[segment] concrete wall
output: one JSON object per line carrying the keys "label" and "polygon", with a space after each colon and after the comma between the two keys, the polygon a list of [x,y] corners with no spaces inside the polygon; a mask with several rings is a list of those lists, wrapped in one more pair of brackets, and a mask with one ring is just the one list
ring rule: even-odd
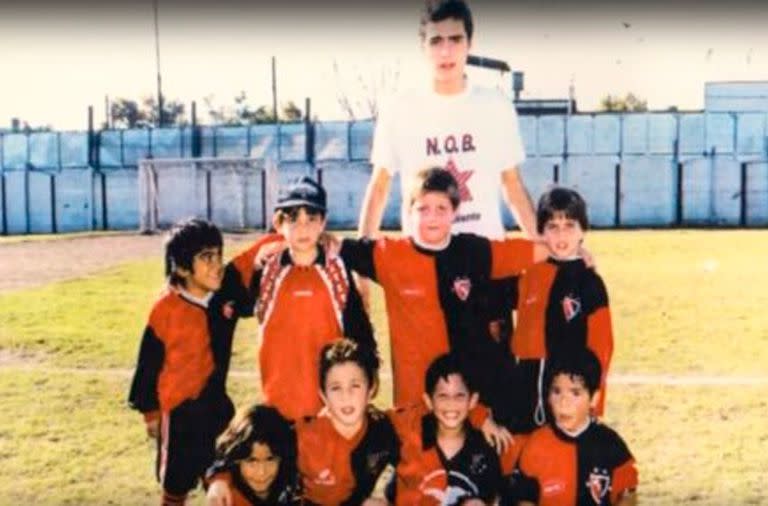
{"label": "concrete wall", "polygon": [[[556,179],[561,184],[572,186],[582,192],[587,200],[592,222],[598,226],[669,226],[677,224],[678,180],[682,196],[682,225],[740,225],[743,195],[748,226],[768,226],[768,112],[695,113],[611,113],[520,117],[520,128],[528,157],[521,172],[534,202]],[[32,233],[58,231],[100,229],[104,226],[102,188],[106,188],[106,226],[111,229],[135,229],[139,225],[137,163],[144,158],[179,158],[192,156],[192,129],[104,130],[97,138],[99,171],[89,168],[89,140],[86,132],[52,132],[0,135],[0,168],[5,184],[4,233]],[[306,133],[304,123],[242,127],[201,127],[200,132],[202,157],[249,157],[279,159],[278,181],[282,184],[299,175],[320,172],[329,193],[330,219],[332,227],[355,228],[370,170],[368,161],[374,125],[371,121],[352,122],[320,122],[315,125],[314,168],[306,159]],[[211,209],[213,219],[258,228],[265,224],[261,176],[251,175],[234,182],[232,175],[216,174],[211,180]],[[182,170],[177,174],[167,173],[160,185],[166,197],[162,214],[173,218],[207,214],[206,183]],[[400,185],[396,177],[384,217],[384,227],[399,227]],[[499,198],[506,226],[514,226],[513,219]],[[742,190],[742,163],[747,163],[745,194]],[[233,210],[232,201],[242,202],[242,209]],[[55,199],[50,198],[53,183]]]}

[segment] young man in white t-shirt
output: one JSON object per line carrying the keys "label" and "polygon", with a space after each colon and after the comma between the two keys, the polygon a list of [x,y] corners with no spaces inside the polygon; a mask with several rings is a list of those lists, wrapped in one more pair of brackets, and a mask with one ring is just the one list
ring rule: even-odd
{"label": "young man in white t-shirt", "polygon": [[[452,173],[460,184],[461,194],[460,210],[453,227],[454,232],[471,232],[493,239],[502,238],[505,232],[498,203],[499,189],[523,232],[530,237],[536,237],[535,216],[532,204],[520,177],[519,168],[525,157],[515,109],[510,100],[497,90],[477,87],[468,82],[464,72],[473,34],[471,10],[463,0],[427,0],[421,19],[420,34],[424,52],[431,69],[432,81],[427,89],[404,93],[381,113],[377,121],[371,156],[373,172],[366,191],[359,220],[359,232],[361,236],[373,237],[378,233],[394,173],[400,173],[403,195],[407,195],[413,176],[426,165],[441,165]],[[405,201],[401,212],[403,232],[411,232]],[[497,313],[507,312],[505,319],[508,323],[509,308],[501,301],[497,301]],[[510,328],[491,330],[497,336],[508,338]]]}

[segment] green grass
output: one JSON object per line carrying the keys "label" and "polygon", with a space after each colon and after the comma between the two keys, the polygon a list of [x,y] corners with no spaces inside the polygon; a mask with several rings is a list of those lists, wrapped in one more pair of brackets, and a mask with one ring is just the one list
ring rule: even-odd
{"label": "green grass", "polygon": [[[126,408],[125,398],[141,332],[161,278],[159,260],[153,258],[126,264],[83,278],[0,295],[0,388],[3,410],[0,419],[0,504],[157,504],[157,489],[152,476],[153,448],[144,435],[140,417]],[[768,359],[768,325],[763,308],[768,307],[768,269],[763,268],[768,236],[764,231],[602,231],[589,234],[588,242],[607,285],[612,304],[616,345],[613,373],[732,375],[766,375]],[[767,386],[699,387],[639,386],[615,384],[609,387],[606,420],[624,436],[640,463],[642,504],[762,504],[768,502],[763,483],[768,469]],[[251,319],[239,327],[232,367],[238,371],[256,372],[257,326]],[[229,381],[235,402],[241,407],[260,398],[257,378],[235,374]],[[375,291],[373,314],[385,357],[388,353],[383,297]],[[391,383],[385,380],[377,404],[389,404]]]}

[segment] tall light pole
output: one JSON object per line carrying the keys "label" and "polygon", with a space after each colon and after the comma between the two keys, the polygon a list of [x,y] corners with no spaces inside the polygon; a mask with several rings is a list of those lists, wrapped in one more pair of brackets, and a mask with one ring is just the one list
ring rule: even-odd
{"label": "tall light pole", "polygon": [[162,127],[164,123],[163,119],[163,101],[161,77],[160,62],[159,36],[158,7],[159,0],[153,0],[154,14],[155,47],[156,57],[156,69],[157,91],[157,102],[158,106],[157,123],[157,127]]}

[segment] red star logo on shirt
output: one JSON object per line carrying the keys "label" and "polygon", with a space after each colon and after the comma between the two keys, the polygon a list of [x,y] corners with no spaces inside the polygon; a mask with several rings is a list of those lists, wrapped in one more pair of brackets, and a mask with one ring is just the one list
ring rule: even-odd
{"label": "red star logo on shirt", "polygon": [[474,172],[473,170],[460,171],[452,159],[449,159],[445,167],[446,170],[456,179],[458,184],[461,202],[473,201],[473,198],[467,185],[467,182]]}

